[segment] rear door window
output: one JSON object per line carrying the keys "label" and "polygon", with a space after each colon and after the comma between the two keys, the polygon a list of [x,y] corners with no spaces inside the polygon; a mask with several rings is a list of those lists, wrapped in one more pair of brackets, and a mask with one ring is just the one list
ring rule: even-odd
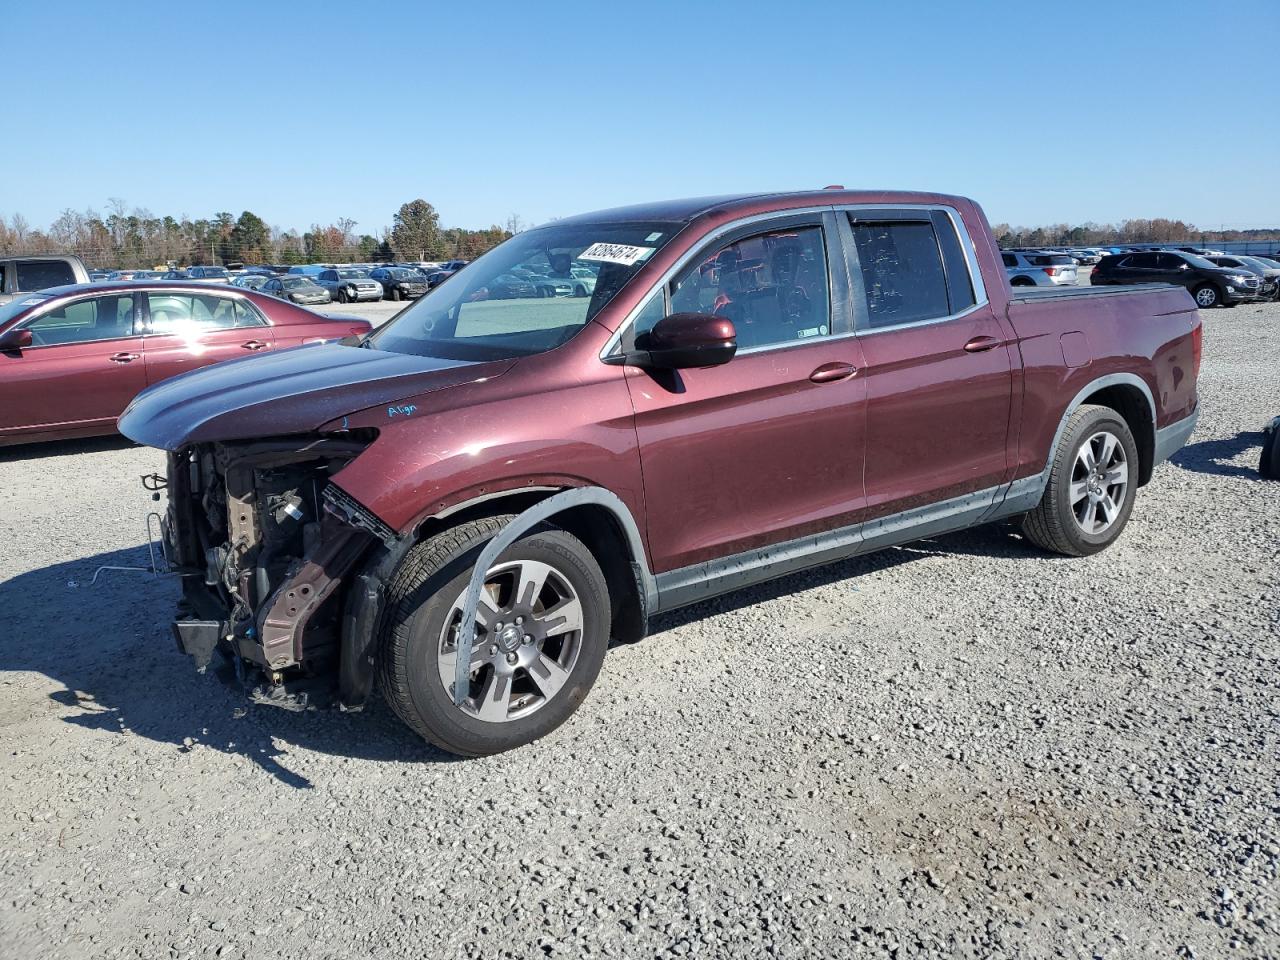
{"label": "rear door window", "polygon": [[1017,255],[1007,253],[1001,255],[1005,266],[1015,268],[1018,266]]}
{"label": "rear door window", "polygon": [[947,280],[938,240],[932,222],[924,220],[859,220],[851,217],[851,224],[867,307],[867,324],[872,329],[901,325],[946,317],[951,313]]}
{"label": "rear door window", "polygon": [[148,300],[150,319],[148,332],[159,335],[168,334],[180,336],[212,330],[234,328],[237,324],[235,303],[232,299],[211,295],[176,293],[149,293]]}
{"label": "rear door window", "polygon": [[57,260],[34,260],[16,262],[17,291],[34,291],[56,286],[76,283],[75,273],[71,265],[65,261]]}

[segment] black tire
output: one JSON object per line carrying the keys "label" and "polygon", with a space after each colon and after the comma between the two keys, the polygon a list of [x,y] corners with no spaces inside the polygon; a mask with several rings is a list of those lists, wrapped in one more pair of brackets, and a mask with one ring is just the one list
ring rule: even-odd
{"label": "black tire", "polygon": [[576,286],[574,292],[574,296],[580,298],[585,298],[587,295],[586,288],[582,286]]}
{"label": "black tire", "polygon": [[344,304],[349,302],[348,297],[344,289],[340,288],[338,291],[337,298],[339,302]]}
{"label": "black tire", "polygon": [[1018,287],[1028,287],[1035,286],[1035,282],[1028,278],[1019,276],[1021,277],[1015,277],[1011,282],[1011,286]]}
{"label": "black tire", "polygon": [[409,550],[389,584],[378,667],[381,693],[403,722],[426,740],[447,751],[465,757],[488,755],[516,748],[547,735],[567,719],[585,699],[602,666],[609,640],[610,609],[606,582],[597,562],[581,541],[562,530],[544,524],[524,536],[498,558],[497,565],[525,559],[547,564],[575,590],[582,609],[582,624],[575,658],[561,687],[528,716],[489,723],[455,705],[440,676],[439,645],[456,600],[465,589],[479,552],[512,517],[501,516],[470,521],[431,537]]}
{"label": "black tire", "polygon": [[400,290],[397,288],[393,288],[390,292],[390,299],[397,302],[402,299]]}
{"label": "black tire", "polygon": [[1222,304],[1223,298],[1217,287],[1210,283],[1204,283],[1196,287],[1191,291],[1199,309],[1208,309]]}
{"label": "black tire", "polygon": [[1280,429],[1269,429],[1266,433],[1259,460],[1259,473],[1263,478],[1273,480],[1280,480],[1280,442],[1277,438],[1280,434]]}
{"label": "black tire", "polygon": [[[1104,549],[1118,538],[1130,516],[1137,488],[1139,460],[1136,443],[1124,419],[1111,408],[1084,404],[1070,415],[1052,457],[1049,479],[1040,503],[1022,519],[1021,531],[1028,539],[1045,550],[1071,556],[1091,555]],[[1078,454],[1087,440],[1102,432],[1113,434],[1123,449],[1126,471],[1124,493],[1117,514],[1105,529],[1097,533],[1086,532],[1077,517],[1071,498],[1071,488]]]}

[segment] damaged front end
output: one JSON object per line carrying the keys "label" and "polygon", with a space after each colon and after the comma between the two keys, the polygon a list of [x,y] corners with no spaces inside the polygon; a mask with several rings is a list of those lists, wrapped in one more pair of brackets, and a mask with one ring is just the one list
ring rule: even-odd
{"label": "damaged front end", "polygon": [[[317,436],[194,445],[168,455],[169,506],[163,526],[168,557],[183,576],[183,595],[172,630],[179,645],[203,671],[216,650],[226,655],[242,682],[255,690],[255,697],[300,709],[330,699],[339,674],[346,676],[341,701],[358,708],[371,686],[371,673],[360,666],[369,660],[376,609],[361,610],[360,591],[342,589],[351,580],[369,594],[370,577],[361,573],[397,546],[396,533],[329,480],[373,441],[353,431],[334,437]],[[361,647],[343,649],[343,620],[361,621],[362,631],[347,638]]]}

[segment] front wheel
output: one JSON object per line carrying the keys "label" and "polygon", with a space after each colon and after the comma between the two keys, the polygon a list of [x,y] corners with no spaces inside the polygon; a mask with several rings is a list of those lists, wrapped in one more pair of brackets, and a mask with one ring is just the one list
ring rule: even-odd
{"label": "front wheel", "polygon": [[1222,297],[1216,287],[1211,284],[1204,284],[1193,290],[1193,296],[1198,307],[1202,309],[1206,309],[1220,305]]}
{"label": "front wheel", "polygon": [[344,304],[349,302],[348,295],[344,289],[339,289],[337,296],[339,302]]}
{"label": "front wheel", "polygon": [[390,292],[390,299],[397,302],[401,300],[401,293],[399,289],[393,288]]}
{"label": "front wheel", "polygon": [[607,587],[598,564],[581,541],[564,531],[544,524],[506,549],[488,571],[477,611],[476,633],[470,660],[469,686],[460,705],[454,703],[452,693],[464,594],[478,553],[511,517],[475,519],[422,542],[408,552],[388,588],[387,624],[383,637],[379,669],[383,694],[399,717],[415,732],[445,750],[463,756],[480,756],[512,749],[546,735],[566,720],[585,699],[601,668],[608,643],[610,617]]}
{"label": "front wheel", "polygon": [[1106,548],[1119,537],[1131,513],[1138,480],[1138,456],[1136,443],[1125,421],[1111,408],[1085,404],[1071,414],[1052,458],[1047,486],[1037,507],[1023,517],[1022,533],[1043,549],[1072,556],[1090,555]]}

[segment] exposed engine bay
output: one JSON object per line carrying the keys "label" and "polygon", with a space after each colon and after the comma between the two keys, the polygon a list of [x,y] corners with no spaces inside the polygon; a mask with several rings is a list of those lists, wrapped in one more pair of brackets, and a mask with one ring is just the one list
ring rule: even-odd
{"label": "exposed engine bay", "polygon": [[370,439],[345,434],[342,438],[315,437],[199,445],[169,455],[168,468],[169,509],[163,525],[168,557],[183,576],[183,597],[173,629],[180,646],[204,669],[216,649],[226,653],[242,678],[255,668],[270,687],[279,687],[291,678],[334,676],[340,657],[343,613],[342,579],[361,561],[394,542],[394,533],[328,480],[366,447]]}

